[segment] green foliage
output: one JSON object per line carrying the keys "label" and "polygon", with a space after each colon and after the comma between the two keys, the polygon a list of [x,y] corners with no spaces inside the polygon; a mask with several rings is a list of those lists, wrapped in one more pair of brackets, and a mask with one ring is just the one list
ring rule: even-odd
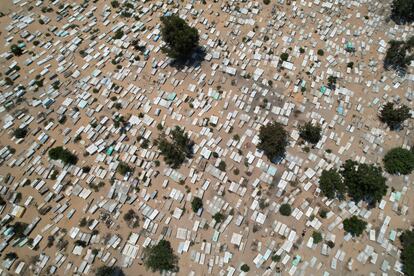
{"label": "green foliage", "polygon": [[12,53],[16,56],[21,56],[23,53],[22,49],[16,45],[14,44],[12,45],[11,45],[10,49]]}
{"label": "green foliage", "polygon": [[27,133],[27,129],[25,128],[18,128],[16,129],[15,129],[13,134],[16,138],[20,139],[25,137]]}
{"label": "green foliage", "polygon": [[121,39],[124,35],[124,33],[122,29],[118,29],[113,37],[113,39]]}
{"label": "green foliage", "polygon": [[64,149],[63,147],[59,146],[60,147],[56,147],[49,150],[49,158],[53,159],[54,160],[60,160],[65,164],[69,164],[73,165],[77,163],[78,159],[77,157],[68,150]]}
{"label": "green foliage", "polygon": [[344,230],[349,233],[354,237],[357,236],[357,237],[361,235],[366,228],[367,223],[365,221],[361,220],[356,216],[355,215],[350,218],[348,218],[343,221]]}
{"label": "green foliage", "polygon": [[331,169],[329,170],[325,170],[323,171],[319,180],[319,186],[323,194],[330,199],[337,197],[340,199],[343,199],[346,188],[344,184],[340,174],[335,169]]}
{"label": "green foliage", "polygon": [[410,0],[394,0],[392,4],[392,18],[398,23],[414,22],[414,1]]}
{"label": "green foliage", "polygon": [[381,111],[380,116],[380,120],[385,123],[389,126],[391,130],[395,130],[400,128],[403,122],[411,117],[410,113],[410,109],[405,105],[403,105],[400,107],[394,108],[394,104],[391,102],[387,102],[389,103],[385,104]]}
{"label": "green foliage", "polygon": [[218,164],[218,169],[224,172],[226,171],[226,163],[224,161],[220,161],[219,166]]}
{"label": "green foliage", "polygon": [[170,57],[174,59],[185,59],[191,56],[192,52],[198,47],[199,37],[198,30],[189,26],[183,19],[176,15],[169,16],[165,16],[161,17],[161,24],[162,22],[161,31],[162,37],[167,46],[162,49]]}
{"label": "green foliage", "polygon": [[266,5],[270,4],[271,1],[269,0],[263,0],[263,3]]}
{"label": "green foliage", "polygon": [[114,8],[118,8],[120,5],[118,1],[114,0],[112,1],[111,2],[111,6]]}
{"label": "green foliage", "polygon": [[223,221],[225,217],[224,215],[219,212],[215,214],[211,217],[218,223],[219,223]]}
{"label": "green foliage", "polygon": [[153,271],[157,271],[161,272],[166,271],[178,272],[178,257],[175,255],[173,250],[169,241],[161,240],[157,245],[147,248],[144,255],[144,262],[146,266]]}
{"label": "green foliage", "polygon": [[240,268],[243,272],[247,272],[251,269],[250,268],[247,264],[243,264]]}
{"label": "green foliage", "polygon": [[414,153],[408,150],[398,147],[396,148],[394,148],[387,152],[383,159],[385,169],[388,173],[395,174],[401,174],[406,175],[411,173],[414,169]]}
{"label": "green foliage", "polygon": [[[387,50],[386,55],[383,62],[384,66],[384,69],[389,70],[391,69],[397,71],[399,74],[404,75],[406,71],[408,66],[414,58],[413,47],[414,47],[413,43],[414,37],[413,35],[407,42],[393,40],[389,41],[389,47]],[[408,0],[411,1],[413,0]]]}
{"label": "green foliage", "polygon": [[201,198],[197,197],[194,197],[191,203],[192,210],[195,212],[197,212],[199,209],[203,207],[203,203]]}
{"label": "green foliage", "polygon": [[123,276],[125,275],[120,267],[114,266],[116,267],[102,266],[96,270],[95,276]]}
{"label": "green foliage", "polygon": [[400,256],[403,267],[402,269],[406,276],[413,276],[414,274],[414,231],[412,230],[410,231],[406,230],[400,237],[400,239],[402,247],[401,255]]}
{"label": "green foliage", "polygon": [[316,231],[313,231],[312,235],[313,239],[313,242],[316,244],[322,241],[323,238],[322,237],[321,233]]}
{"label": "green foliage", "polygon": [[311,122],[307,122],[304,126],[299,127],[299,133],[301,138],[310,143],[315,144],[321,139],[321,135],[322,129],[319,125],[314,126]]}
{"label": "green foliage", "polygon": [[280,215],[286,216],[290,216],[292,212],[291,206],[289,204],[285,203],[280,206],[279,211],[282,214]]}
{"label": "green foliage", "polygon": [[322,49],[318,49],[317,53],[319,56],[323,56],[324,55],[324,51]]}
{"label": "green foliage", "polygon": [[283,53],[280,55],[280,59],[283,61],[287,61],[289,56],[289,54],[287,53]]}
{"label": "green foliage", "polygon": [[164,157],[166,163],[173,168],[179,168],[182,163],[184,163],[185,159],[191,157],[192,153],[193,142],[189,138],[187,134],[180,127],[176,126],[174,130],[171,133],[171,143],[165,136],[161,136],[158,140],[158,147],[161,153]]}
{"label": "green foliage", "polygon": [[273,161],[273,160],[284,156],[286,147],[288,143],[287,133],[281,124],[276,122],[273,122],[261,127],[260,131],[259,136],[260,141],[258,145],[258,149],[263,150],[265,154],[269,159]]}
{"label": "green foliage", "polygon": [[341,173],[344,179],[344,183],[347,188],[348,195],[355,201],[358,202],[362,200],[366,201],[369,205],[374,206],[379,202],[386,193],[387,189],[386,180],[382,175],[382,168],[376,166],[372,164],[365,164],[359,163],[355,161],[350,160],[346,160],[345,164],[342,167]]}
{"label": "green foliage", "polygon": [[118,163],[117,172],[124,176],[129,172],[133,171],[132,170],[132,168],[128,166],[129,165],[123,162]]}

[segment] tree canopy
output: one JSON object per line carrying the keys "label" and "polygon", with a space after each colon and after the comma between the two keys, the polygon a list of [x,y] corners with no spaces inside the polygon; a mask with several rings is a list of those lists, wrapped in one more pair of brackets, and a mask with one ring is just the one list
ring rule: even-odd
{"label": "tree canopy", "polygon": [[279,211],[282,214],[280,215],[286,216],[290,216],[290,215],[292,211],[292,209],[290,205],[286,203],[280,206]]}
{"label": "tree canopy", "polygon": [[184,163],[185,159],[192,157],[192,148],[194,143],[190,140],[187,134],[180,127],[176,126],[174,130],[171,133],[171,143],[165,135],[161,135],[161,136],[158,140],[158,147],[161,153],[164,157],[164,161],[173,168],[179,168],[182,163]]}
{"label": "tree canopy", "polygon": [[391,16],[397,23],[401,23],[410,22],[414,21],[414,1],[410,0],[394,0],[392,4],[392,14]]}
{"label": "tree canopy", "polygon": [[15,132],[13,133],[16,138],[21,139],[19,138],[23,138],[25,137],[27,133],[27,129],[25,128],[17,128],[13,131]]}
{"label": "tree canopy", "polygon": [[355,215],[350,218],[345,219],[343,222],[344,230],[349,233],[354,237],[356,236],[360,236],[366,228],[367,223],[365,221],[361,220],[356,216]]}
{"label": "tree canopy", "polygon": [[414,153],[408,150],[398,147],[396,148],[394,148],[387,152],[383,159],[385,169],[388,173],[393,174],[401,174],[406,175],[411,173],[414,169]]}
{"label": "tree canopy", "polygon": [[362,200],[366,201],[369,205],[374,206],[379,202],[386,193],[387,189],[386,180],[382,175],[382,168],[376,166],[372,164],[365,164],[350,160],[346,160],[346,161],[342,167],[341,173],[344,179],[344,183],[347,188],[347,193],[354,201],[358,202]]}
{"label": "tree canopy", "polygon": [[161,240],[158,244],[147,248],[144,255],[144,262],[146,266],[153,271],[157,271],[161,272],[163,271],[167,271],[178,272],[178,257],[175,255],[173,250],[169,241],[165,240]]}
{"label": "tree canopy", "polygon": [[188,25],[183,19],[176,15],[172,15],[170,16],[165,16],[161,17],[161,24],[162,22],[161,31],[162,37],[166,45],[162,50],[170,57],[174,59],[185,59],[191,56],[192,52],[198,47],[199,39],[199,35],[197,29]]}
{"label": "tree canopy", "polygon": [[344,196],[346,189],[341,176],[338,172],[338,171],[334,169],[329,169],[331,170],[325,170],[323,171],[319,180],[319,186],[323,194],[330,199],[337,198],[342,199]]}
{"label": "tree canopy", "polygon": [[400,128],[403,122],[411,117],[410,113],[410,109],[405,105],[403,105],[400,107],[394,108],[394,103],[390,102],[388,102],[388,103],[384,105],[380,113],[380,117],[381,121],[386,123],[390,128],[391,130],[395,130]]}
{"label": "tree canopy", "polygon": [[402,245],[402,249],[400,257],[403,265],[402,271],[406,274],[404,275],[413,276],[414,274],[414,232],[412,229],[411,231],[407,230],[400,236],[400,240]]}
{"label": "tree canopy", "polygon": [[115,266],[115,267],[104,266],[100,266],[96,271],[95,275],[98,276],[123,276],[125,275],[120,267]]}
{"label": "tree canopy", "polygon": [[261,150],[263,150],[266,156],[272,161],[274,161],[279,158],[283,157],[285,153],[286,147],[288,143],[287,133],[281,124],[276,122],[273,122],[261,127],[260,131],[259,136],[260,141],[257,147]]}
{"label": "tree canopy", "polygon": [[301,138],[310,143],[315,144],[321,139],[321,135],[322,129],[319,125],[315,125],[315,127],[311,122],[307,122],[304,126],[300,126],[299,129],[299,133]]}
{"label": "tree canopy", "polygon": [[16,56],[21,56],[23,54],[23,50],[19,47],[17,45],[13,44],[14,45],[11,45],[10,49],[12,53]]}
{"label": "tree canopy", "polygon": [[123,176],[125,176],[127,173],[132,171],[132,168],[128,166],[129,165],[123,162],[119,162],[118,166],[117,167],[117,172],[119,173]]}
{"label": "tree canopy", "polygon": [[[408,66],[413,59],[414,61],[414,55],[413,51],[414,45],[414,36],[412,36],[407,42],[394,40],[389,41],[389,47],[387,50],[386,55],[383,62],[384,64],[384,69],[389,70],[391,69],[397,71],[400,75],[404,75],[406,71]],[[414,2],[412,0],[407,0]]]}
{"label": "tree canopy", "polygon": [[194,197],[191,203],[192,210],[195,212],[197,212],[199,209],[203,207],[203,203],[201,198],[197,197]]}
{"label": "tree canopy", "polygon": [[51,159],[56,160],[61,160],[63,163],[68,164],[72,164],[72,165],[76,164],[78,160],[77,156],[76,156],[69,151],[60,146],[58,147],[57,147],[50,149],[48,154]]}

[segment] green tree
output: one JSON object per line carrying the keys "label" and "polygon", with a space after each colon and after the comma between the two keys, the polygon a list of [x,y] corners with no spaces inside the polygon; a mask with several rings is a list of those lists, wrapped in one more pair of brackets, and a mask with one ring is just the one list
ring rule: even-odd
{"label": "green tree", "polygon": [[197,197],[194,197],[191,203],[192,210],[195,212],[197,212],[199,209],[203,207],[203,203],[201,198]]}
{"label": "green tree", "polygon": [[243,272],[247,272],[250,271],[250,267],[246,264],[243,264],[240,268]]}
{"label": "green tree", "polygon": [[14,44],[12,45],[11,45],[10,49],[12,53],[16,56],[21,56],[23,53],[22,49],[16,45]]}
{"label": "green tree", "polygon": [[408,150],[398,147],[396,148],[394,148],[387,152],[383,159],[385,169],[388,173],[395,174],[401,174],[406,175],[411,173],[414,169],[414,153]]}
{"label": "green tree", "polygon": [[73,165],[77,163],[78,159],[77,157],[68,150],[64,149],[63,147],[59,146],[60,147],[56,147],[49,150],[49,158],[53,159],[54,160],[60,160],[65,164],[69,164]]}
{"label": "green tree", "polygon": [[414,21],[414,1],[410,0],[393,0],[392,7],[392,13],[391,17],[398,23],[401,23],[410,22]]}
{"label": "green tree", "polygon": [[157,271],[161,272],[166,271],[178,272],[178,257],[174,254],[173,250],[169,241],[165,240],[161,240],[157,245],[149,247],[145,250],[144,257],[144,262],[146,266],[153,271]]}
{"label": "green tree", "polygon": [[412,229],[411,231],[407,230],[400,236],[400,239],[402,247],[401,255],[400,256],[403,267],[402,269],[405,275],[409,276],[413,276],[414,274],[414,232]]}
{"label": "green tree", "polygon": [[391,69],[397,71],[401,75],[405,74],[408,66],[414,58],[413,48],[414,46],[414,35],[409,40],[405,41],[401,41],[393,40],[389,41],[389,46],[387,50],[386,55],[383,62],[384,68],[386,71]]}
{"label": "green tree", "polygon": [[117,172],[121,174],[123,176],[125,176],[127,173],[132,171],[132,168],[128,166],[129,165],[123,162],[119,162],[117,169]]}
{"label": "green tree", "polygon": [[171,133],[171,143],[165,135],[161,135],[161,137],[157,140],[159,149],[161,153],[164,157],[164,161],[173,168],[179,168],[182,163],[184,163],[185,159],[192,157],[192,148],[194,143],[190,140],[187,134],[180,127],[176,126],[175,129]]}
{"label": "green tree", "polygon": [[25,128],[18,128],[14,130],[14,133],[13,133],[16,138],[20,139],[25,137],[27,133],[27,129]]}
{"label": "green tree", "polygon": [[355,215],[350,218],[348,218],[343,221],[344,230],[349,233],[354,237],[357,236],[357,237],[361,235],[366,228],[367,223],[365,221],[361,220],[356,216]]}
{"label": "green tree", "polygon": [[317,244],[322,241],[323,238],[322,237],[321,233],[316,231],[313,231],[312,235],[313,239],[313,241],[316,245]]}
{"label": "green tree", "polygon": [[279,211],[282,214],[280,215],[286,216],[290,216],[292,212],[291,206],[289,204],[285,203],[280,206]]}
{"label": "green tree", "polygon": [[300,126],[299,129],[299,133],[301,138],[308,142],[313,144],[317,144],[321,138],[321,135],[322,129],[319,125],[315,125],[315,127],[311,122],[307,122],[304,126]]}
{"label": "green tree", "polygon": [[351,160],[347,160],[342,167],[341,173],[344,179],[345,186],[347,187],[348,194],[354,201],[358,202],[362,200],[366,201],[370,206],[375,206],[377,202],[379,202],[386,193],[387,191],[386,179],[382,175],[382,168],[371,164],[364,164],[360,163]]}
{"label": "green tree", "polygon": [[176,15],[172,15],[170,16],[165,16],[161,17],[161,24],[162,22],[161,31],[162,37],[166,45],[162,50],[170,57],[174,59],[186,59],[191,56],[192,52],[198,47],[199,39],[198,29],[189,26],[183,19]]}
{"label": "green tree", "polygon": [[402,105],[401,107],[394,108],[394,103],[390,102],[388,102],[388,103],[384,105],[380,113],[380,120],[385,123],[389,126],[391,130],[395,130],[400,128],[403,122],[408,119],[411,118],[410,111],[410,110],[406,105]]}
{"label": "green tree", "polygon": [[219,223],[223,221],[225,217],[224,216],[224,215],[219,212],[215,214],[211,217],[218,223]]}
{"label": "green tree", "polygon": [[280,55],[280,59],[283,61],[287,61],[289,56],[289,54],[287,53],[283,53]]}
{"label": "green tree", "polygon": [[95,275],[98,276],[123,276],[125,275],[120,267],[115,266],[115,267],[104,266],[100,266],[96,271]]}
{"label": "green tree", "polygon": [[323,171],[319,180],[319,186],[323,194],[330,199],[332,199],[336,197],[340,199],[343,199],[346,189],[341,176],[338,172],[338,171],[334,169],[329,169],[331,170],[325,170]]}
{"label": "green tree", "polygon": [[258,145],[258,149],[263,150],[266,156],[272,161],[284,156],[286,148],[288,142],[287,133],[281,124],[276,122],[273,122],[261,127],[260,131],[259,136],[260,141]]}

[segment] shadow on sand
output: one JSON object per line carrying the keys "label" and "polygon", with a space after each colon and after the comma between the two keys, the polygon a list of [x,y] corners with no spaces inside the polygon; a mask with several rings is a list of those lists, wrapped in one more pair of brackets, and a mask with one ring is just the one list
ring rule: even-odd
{"label": "shadow on sand", "polygon": [[200,47],[199,47],[195,49],[190,57],[185,59],[175,59],[170,62],[170,65],[178,70],[182,70],[185,67],[196,67],[200,66],[206,55],[206,52],[204,48]]}

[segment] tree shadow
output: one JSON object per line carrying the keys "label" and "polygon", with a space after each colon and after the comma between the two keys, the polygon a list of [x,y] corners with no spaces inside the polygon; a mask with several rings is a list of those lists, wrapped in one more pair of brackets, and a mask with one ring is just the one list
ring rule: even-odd
{"label": "tree shadow", "polygon": [[182,70],[185,67],[195,67],[193,68],[200,66],[206,55],[206,52],[204,48],[199,46],[192,52],[191,56],[185,58],[181,58],[173,59],[170,63],[170,65],[178,70]]}

